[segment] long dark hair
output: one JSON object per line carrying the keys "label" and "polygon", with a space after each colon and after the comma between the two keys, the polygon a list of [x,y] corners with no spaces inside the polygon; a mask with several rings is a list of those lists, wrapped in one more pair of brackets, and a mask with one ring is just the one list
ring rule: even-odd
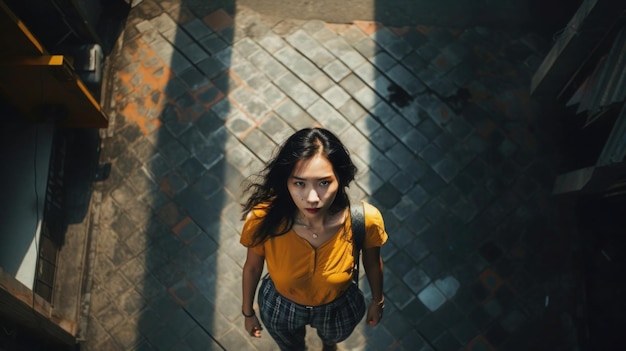
{"label": "long dark hair", "polygon": [[297,162],[304,159],[308,159],[319,153],[328,159],[332,166],[339,183],[338,192],[329,209],[330,213],[337,213],[349,206],[349,199],[345,189],[354,179],[357,169],[351,160],[349,152],[337,137],[331,132],[322,128],[307,128],[296,132],[288,138],[280,148],[277,155],[268,163],[261,173],[257,175],[256,181],[249,178],[244,188],[244,194],[251,194],[243,206],[243,219],[245,219],[248,213],[259,204],[267,204],[266,214],[261,221],[254,236],[254,242],[258,244],[268,238],[285,234],[292,228],[297,212],[297,208],[291,197],[287,187],[287,182]]}

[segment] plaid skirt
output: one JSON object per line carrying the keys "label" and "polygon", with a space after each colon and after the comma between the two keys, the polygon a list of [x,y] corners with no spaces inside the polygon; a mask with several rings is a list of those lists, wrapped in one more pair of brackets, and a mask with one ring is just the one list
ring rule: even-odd
{"label": "plaid skirt", "polygon": [[354,282],[343,294],[333,301],[327,304],[318,306],[306,306],[295,303],[282,296],[277,292],[271,279],[265,277],[262,282],[259,292],[258,299],[261,319],[266,329],[282,350],[306,350],[305,343],[306,324],[316,329],[318,335],[324,344],[331,345],[342,341],[348,338],[365,314],[365,303],[363,294]]}

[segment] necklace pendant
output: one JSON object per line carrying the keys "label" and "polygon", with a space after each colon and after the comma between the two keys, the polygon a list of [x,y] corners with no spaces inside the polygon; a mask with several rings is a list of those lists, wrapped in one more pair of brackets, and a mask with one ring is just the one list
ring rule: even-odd
{"label": "necklace pendant", "polygon": [[313,233],[312,237],[315,239],[317,239],[318,235],[314,233]]}

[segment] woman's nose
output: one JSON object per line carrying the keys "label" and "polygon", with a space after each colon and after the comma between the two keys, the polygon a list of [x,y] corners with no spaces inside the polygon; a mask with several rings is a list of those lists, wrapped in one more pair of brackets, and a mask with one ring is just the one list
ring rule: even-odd
{"label": "woman's nose", "polygon": [[309,193],[307,199],[308,202],[317,202],[319,201],[319,197],[316,191],[312,189]]}

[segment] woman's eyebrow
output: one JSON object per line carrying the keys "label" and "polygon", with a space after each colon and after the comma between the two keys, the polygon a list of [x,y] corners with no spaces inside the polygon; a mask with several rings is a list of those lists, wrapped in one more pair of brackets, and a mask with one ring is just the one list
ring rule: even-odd
{"label": "woman's eyebrow", "polygon": [[[304,178],[293,175],[290,177],[297,180],[307,180],[310,178]],[[326,180],[332,178],[332,176],[330,175],[328,176],[315,179],[318,180]]]}

